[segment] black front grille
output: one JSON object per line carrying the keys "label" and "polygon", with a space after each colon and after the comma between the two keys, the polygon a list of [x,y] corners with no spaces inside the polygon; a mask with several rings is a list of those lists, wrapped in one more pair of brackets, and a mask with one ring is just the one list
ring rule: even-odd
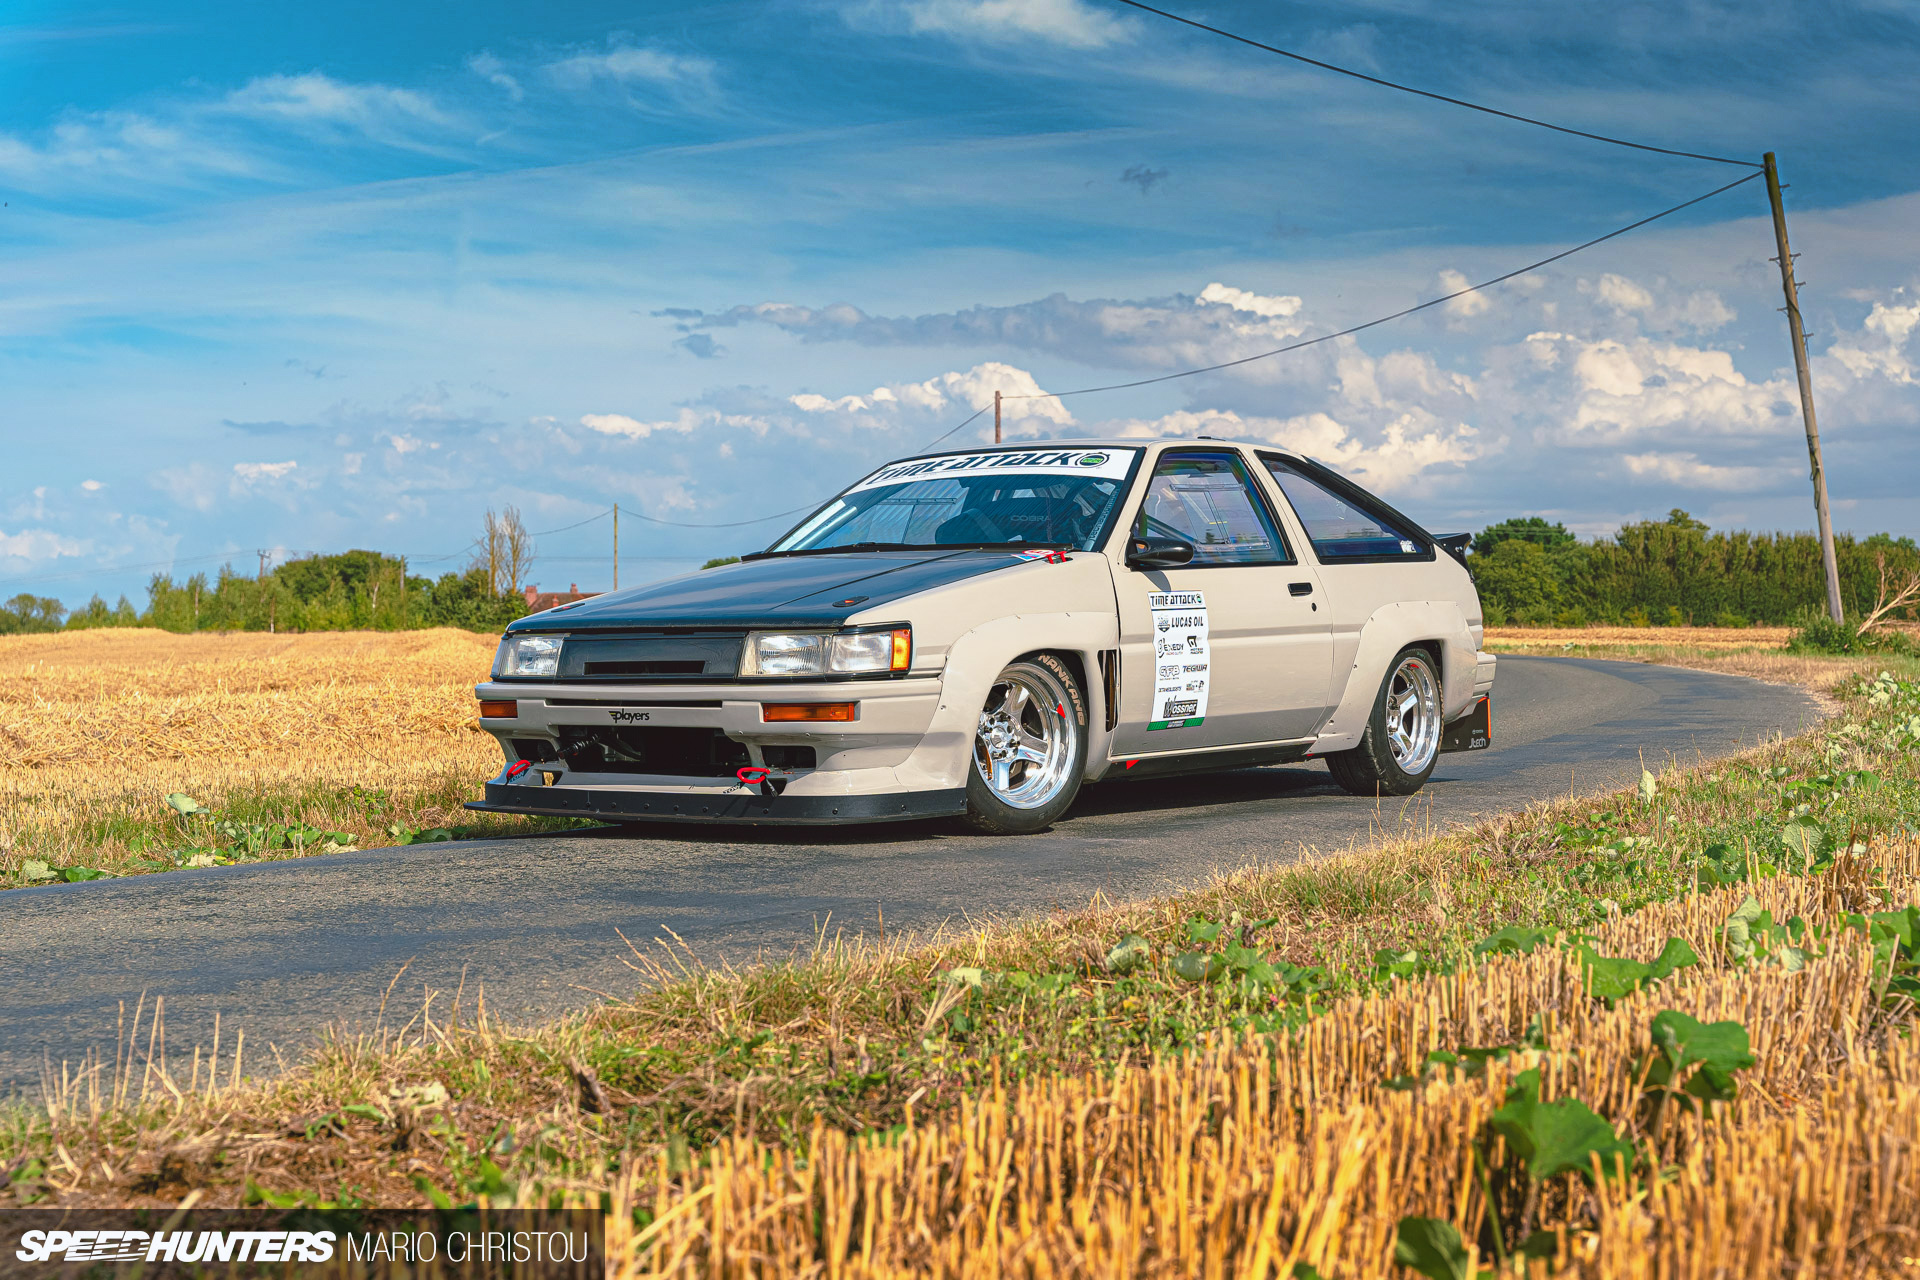
{"label": "black front grille", "polygon": [[696,675],[705,673],[706,663],[701,660],[671,661],[617,661],[587,661],[583,664],[585,676],[652,675]]}
{"label": "black front grille", "polygon": [[747,747],[714,728],[672,727],[583,727],[565,726],[561,728],[560,752],[571,770],[595,773],[626,773],[697,777],[732,777],[739,768],[750,763]]}
{"label": "black front grille", "polygon": [[611,679],[640,677],[649,679],[730,678],[737,676],[744,632],[707,633],[615,635],[575,634],[564,640],[557,676],[561,679]]}

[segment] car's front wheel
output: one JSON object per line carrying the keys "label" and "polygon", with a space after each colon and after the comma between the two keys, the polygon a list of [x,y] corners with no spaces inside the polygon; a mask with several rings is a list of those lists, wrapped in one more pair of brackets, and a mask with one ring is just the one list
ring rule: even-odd
{"label": "car's front wheel", "polygon": [[1075,798],[1084,774],[1087,748],[1087,717],[1083,692],[1071,671],[1060,659],[1044,654],[1014,661],[1003,670],[990,689],[980,714],[966,790],[968,823],[978,829],[997,834],[1021,834],[1042,830],[1063,814]]}
{"label": "car's front wheel", "polygon": [[1368,796],[1405,796],[1419,791],[1434,769],[1442,732],[1441,683],[1434,657],[1425,648],[1411,647],[1398,654],[1378,694],[1359,746],[1324,757],[1336,782],[1349,793]]}

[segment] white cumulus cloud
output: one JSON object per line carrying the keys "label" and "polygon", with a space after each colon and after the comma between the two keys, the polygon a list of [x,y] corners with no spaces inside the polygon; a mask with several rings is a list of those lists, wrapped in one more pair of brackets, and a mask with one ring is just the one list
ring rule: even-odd
{"label": "white cumulus cloud", "polygon": [[1491,309],[1491,303],[1484,291],[1459,293],[1472,283],[1463,272],[1452,269],[1444,269],[1437,274],[1441,295],[1461,293],[1444,304],[1443,309],[1448,315],[1457,319],[1469,319],[1483,314]]}
{"label": "white cumulus cloud", "polygon": [[1197,296],[1200,302],[1224,305],[1236,310],[1270,318],[1286,318],[1298,314],[1303,304],[1299,296],[1265,296],[1216,282],[1207,285]]}
{"label": "white cumulus cloud", "polygon": [[93,548],[89,542],[61,535],[49,530],[24,528],[11,534],[0,529],[0,560],[14,560],[32,563],[42,563],[62,557],[74,557],[86,554]]}
{"label": "white cumulus cloud", "polygon": [[1692,452],[1656,452],[1624,455],[1623,460],[1631,474],[1637,477],[1656,477],[1685,487],[1725,492],[1749,491],[1788,478],[1791,470],[1781,467],[1704,463]]}

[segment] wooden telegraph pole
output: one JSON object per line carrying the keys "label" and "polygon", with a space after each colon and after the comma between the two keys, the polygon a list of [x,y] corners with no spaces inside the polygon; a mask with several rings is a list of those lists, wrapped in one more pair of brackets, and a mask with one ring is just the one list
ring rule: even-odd
{"label": "wooden telegraph pole", "polygon": [[619,539],[618,535],[619,513],[619,507],[617,503],[613,506],[613,557],[612,590],[617,592],[619,588],[618,580],[619,554]]}
{"label": "wooden telegraph pole", "polygon": [[1843,610],[1825,478],[1812,391],[1804,327],[1798,303],[1795,276],[1774,152],[1764,154],[1764,171],[1771,208],[1783,288],[1791,337],[1810,462],[1820,544],[1825,576],[1829,614],[1836,623],[1843,621]]}
{"label": "wooden telegraph pole", "polygon": [[997,445],[1002,442],[1001,411],[1002,392],[996,390],[994,397],[994,441]]}

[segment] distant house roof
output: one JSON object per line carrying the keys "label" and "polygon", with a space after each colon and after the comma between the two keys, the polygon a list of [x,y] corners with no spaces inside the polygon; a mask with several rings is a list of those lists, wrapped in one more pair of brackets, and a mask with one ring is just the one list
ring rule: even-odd
{"label": "distant house roof", "polygon": [[599,592],[581,592],[577,584],[570,584],[568,591],[540,592],[536,585],[529,584],[524,591],[528,614],[543,612],[561,605],[598,596]]}

